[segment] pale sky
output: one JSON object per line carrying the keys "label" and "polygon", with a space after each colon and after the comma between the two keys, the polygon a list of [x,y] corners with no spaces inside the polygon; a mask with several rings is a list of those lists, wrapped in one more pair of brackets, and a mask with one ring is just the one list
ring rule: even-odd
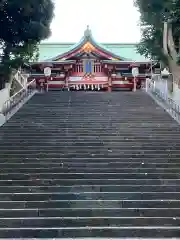
{"label": "pale sky", "polygon": [[81,39],[83,35],[87,25],[89,25],[95,40],[99,42],[134,43],[140,41],[140,29],[138,25],[139,19],[139,14],[136,9],[133,5],[133,0],[54,0],[55,4],[55,16],[53,20],[51,28],[52,30],[52,36],[48,40],[48,42],[77,42]]}

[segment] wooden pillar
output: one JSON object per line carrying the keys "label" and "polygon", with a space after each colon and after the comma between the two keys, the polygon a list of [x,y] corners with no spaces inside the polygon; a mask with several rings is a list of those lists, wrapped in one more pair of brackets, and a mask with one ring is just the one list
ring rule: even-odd
{"label": "wooden pillar", "polygon": [[92,74],[94,74],[94,67],[95,63],[92,59],[91,63],[92,65]]}
{"label": "wooden pillar", "polygon": [[68,84],[69,75],[69,71],[68,71],[65,77],[65,86],[68,87],[69,83]]}
{"label": "wooden pillar", "polygon": [[87,61],[83,60],[83,74],[87,73],[86,72],[85,66],[86,62]]}

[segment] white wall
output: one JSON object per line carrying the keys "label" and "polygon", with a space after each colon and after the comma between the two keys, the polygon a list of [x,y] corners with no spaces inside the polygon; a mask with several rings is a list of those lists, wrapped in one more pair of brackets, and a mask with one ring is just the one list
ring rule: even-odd
{"label": "white wall", "polygon": [[[160,80],[156,81],[155,86],[159,89],[170,98],[174,100],[179,106],[180,104],[180,89],[176,83],[172,83],[172,81],[171,80],[167,80],[163,79],[164,80]],[[173,87],[173,92],[172,90]]]}
{"label": "white wall", "polygon": [[170,95],[172,95],[171,98],[176,101],[179,106],[180,104],[180,89],[176,83],[174,83],[173,86],[173,93]]}
{"label": "white wall", "polygon": [[9,86],[7,86],[7,87],[1,90],[0,91],[0,126],[2,126],[5,122],[5,116],[2,114],[1,113],[2,108],[4,104],[10,97],[9,90]]}
{"label": "white wall", "polygon": [[1,111],[3,106],[6,101],[10,98],[9,89],[7,86],[6,88],[5,88],[1,90],[0,91],[0,113]]}

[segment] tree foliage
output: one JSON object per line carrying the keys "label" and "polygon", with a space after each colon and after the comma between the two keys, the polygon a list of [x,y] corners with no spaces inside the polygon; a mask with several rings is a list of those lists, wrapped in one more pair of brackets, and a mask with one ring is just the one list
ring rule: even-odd
{"label": "tree foliage", "polygon": [[[159,60],[169,65],[172,59],[177,62],[179,54],[180,38],[180,0],[135,0],[135,4],[138,9],[140,13],[140,23],[142,34],[141,42],[138,46],[138,51],[142,54],[153,59]],[[165,36],[165,23],[167,23],[167,33]],[[165,42],[167,39],[167,48],[166,50]],[[171,29],[173,38],[171,39]],[[173,59],[175,55],[177,59]]]}
{"label": "tree foliage", "polygon": [[7,80],[8,82],[12,67],[18,68],[23,64],[37,58],[38,52],[38,45],[40,41],[46,39],[50,34],[50,26],[53,16],[54,6],[52,0],[0,0],[0,43],[2,51],[1,56],[0,76],[1,88]]}

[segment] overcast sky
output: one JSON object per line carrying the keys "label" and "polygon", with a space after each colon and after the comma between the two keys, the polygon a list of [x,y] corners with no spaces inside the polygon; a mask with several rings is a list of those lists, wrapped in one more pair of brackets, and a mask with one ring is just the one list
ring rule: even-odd
{"label": "overcast sky", "polygon": [[87,25],[89,25],[95,39],[100,42],[118,42],[125,43],[138,42],[140,38],[140,30],[138,26],[139,14],[136,9],[133,5],[133,0],[54,0],[55,4],[55,17],[52,23],[52,36],[47,40],[50,42],[75,42],[79,41],[82,36]]}

